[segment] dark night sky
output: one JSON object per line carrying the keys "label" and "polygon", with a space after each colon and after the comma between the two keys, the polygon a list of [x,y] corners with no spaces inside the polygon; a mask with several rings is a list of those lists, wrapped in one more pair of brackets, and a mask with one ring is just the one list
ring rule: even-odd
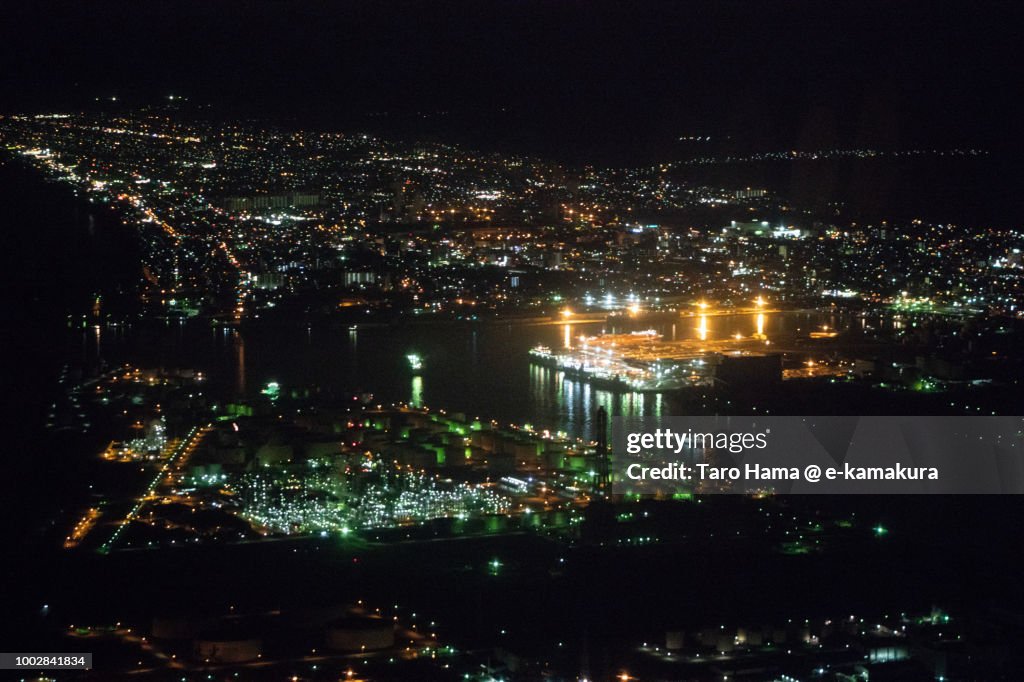
{"label": "dark night sky", "polygon": [[543,2],[266,2],[22,3],[4,8],[0,86],[6,111],[88,105],[96,95],[117,95],[128,101],[144,101],[172,92],[256,115],[287,116],[344,129],[371,110],[405,114],[443,109],[452,113],[424,124],[439,134],[470,131],[501,144],[557,153],[558,145],[633,146],[644,149],[687,134],[732,135],[735,146],[765,150],[822,145],[1003,144],[1014,130],[1014,96],[1022,81],[1019,37],[1023,15],[1013,3],[881,2]]}

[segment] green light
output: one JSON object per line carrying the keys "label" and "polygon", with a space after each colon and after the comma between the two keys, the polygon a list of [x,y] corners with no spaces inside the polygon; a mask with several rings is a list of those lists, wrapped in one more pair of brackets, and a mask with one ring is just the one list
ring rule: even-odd
{"label": "green light", "polygon": [[412,370],[417,371],[423,368],[423,361],[420,355],[413,353],[406,356]]}
{"label": "green light", "polygon": [[876,525],[873,529],[875,535],[880,537],[885,535],[888,533],[888,529],[881,525]]}

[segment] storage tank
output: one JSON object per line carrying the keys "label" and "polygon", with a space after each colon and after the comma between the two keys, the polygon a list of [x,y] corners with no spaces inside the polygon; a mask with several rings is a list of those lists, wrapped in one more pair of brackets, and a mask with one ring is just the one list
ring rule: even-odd
{"label": "storage tank", "polygon": [[204,662],[215,663],[238,663],[256,660],[262,654],[262,640],[253,634],[238,628],[229,628],[221,630],[209,631],[202,634],[194,640],[193,651],[196,658]]}
{"label": "storage tank", "polygon": [[357,616],[351,615],[333,621],[328,625],[326,633],[326,643],[329,648],[340,651],[354,651],[386,649],[392,647],[395,641],[394,624],[390,621],[374,616]]}

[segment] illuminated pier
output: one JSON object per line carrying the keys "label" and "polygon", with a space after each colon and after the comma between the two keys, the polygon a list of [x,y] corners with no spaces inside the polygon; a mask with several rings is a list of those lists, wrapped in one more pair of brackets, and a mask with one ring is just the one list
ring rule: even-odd
{"label": "illuminated pier", "polygon": [[[568,376],[611,389],[657,392],[687,387],[712,385],[722,379],[721,371],[724,365],[758,365],[751,378],[767,378],[768,365],[781,365],[768,339],[760,332],[750,336],[737,335],[721,339],[709,339],[703,320],[698,329],[698,338],[668,341],[652,329],[628,333],[578,337],[576,345],[567,343],[565,348],[557,351],[545,346],[538,346],[530,351],[531,362],[563,371]],[[735,369],[729,372],[735,381]]]}

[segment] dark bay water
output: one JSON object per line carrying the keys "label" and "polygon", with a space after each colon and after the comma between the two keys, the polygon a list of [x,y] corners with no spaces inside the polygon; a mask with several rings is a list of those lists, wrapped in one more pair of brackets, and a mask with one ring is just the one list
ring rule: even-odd
{"label": "dark bay water", "polygon": [[[376,402],[408,402],[504,423],[531,423],[536,427],[590,438],[594,411],[602,405],[613,415],[655,415],[672,413],[670,398],[660,394],[614,393],[565,377],[561,371],[530,364],[528,350],[540,344],[556,349],[577,344],[579,336],[640,330],[652,326],[641,322],[621,327],[598,323],[576,324],[484,323],[426,323],[360,327],[288,325],[260,326],[235,329],[214,326],[199,318],[193,320],[93,326],[72,331],[76,356],[85,364],[130,362],[143,367],[191,368],[205,373],[215,394],[224,399],[254,396],[270,382],[278,382],[283,389],[315,387],[335,396],[357,393],[372,393]],[[829,324],[834,327],[845,322],[839,317],[804,312],[730,315],[686,318],[653,326],[667,339],[718,339],[764,332],[768,337],[790,336]],[[415,353],[423,358],[423,369],[413,373],[405,356]]]}

